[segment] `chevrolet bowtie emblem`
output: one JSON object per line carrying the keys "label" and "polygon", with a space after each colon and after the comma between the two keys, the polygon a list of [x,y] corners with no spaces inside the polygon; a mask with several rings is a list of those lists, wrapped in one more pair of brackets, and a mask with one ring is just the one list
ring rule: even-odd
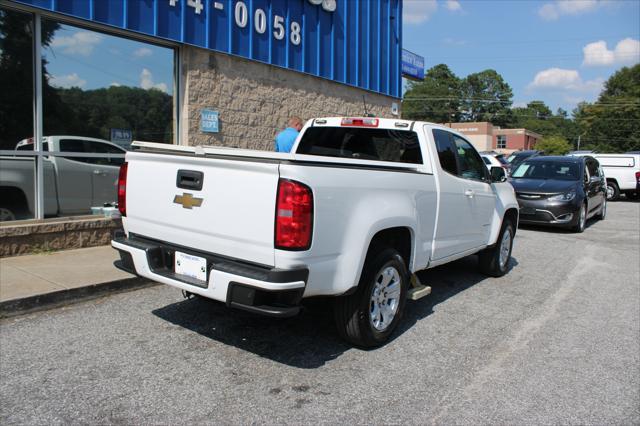
{"label": "chevrolet bowtie emblem", "polygon": [[194,207],[201,207],[203,200],[203,198],[197,198],[192,196],[194,195],[187,193],[183,193],[183,195],[175,195],[173,202],[177,204],[180,204],[184,207],[182,208],[191,209]]}

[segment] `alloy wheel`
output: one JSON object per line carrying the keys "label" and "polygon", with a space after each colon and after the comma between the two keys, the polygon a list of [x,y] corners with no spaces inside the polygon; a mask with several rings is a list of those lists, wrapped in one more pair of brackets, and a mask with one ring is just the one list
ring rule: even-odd
{"label": "alloy wheel", "polygon": [[381,270],[376,277],[372,291],[370,301],[370,323],[376,330],[381,332],[387,329],[391,324],[396,316],[400,304],[401,286],[401,276],[398,270],[392,266],[388,266]]}
{"label": "alloy wheel", "polygon": [[585,229],[586,221],[586,207],[584,204],[581,208],[580,212],[579,223],[580,230],[584,230]]}
{"label": "alloy wheel", "polygon": [[501,240],[500,247],[499,259],[499,263],[500,269],[504,269],[509,259],[512,238],[511,233],[508,228],[506,229]]}

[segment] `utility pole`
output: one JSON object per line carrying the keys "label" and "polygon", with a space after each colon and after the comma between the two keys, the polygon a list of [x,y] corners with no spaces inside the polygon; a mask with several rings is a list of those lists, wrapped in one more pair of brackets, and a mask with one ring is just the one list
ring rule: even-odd
{"label": "utility pole", "polygon": [[577,145],[577,149],[579,152],[580,148],[581,134],[580,136],[579,134]]}

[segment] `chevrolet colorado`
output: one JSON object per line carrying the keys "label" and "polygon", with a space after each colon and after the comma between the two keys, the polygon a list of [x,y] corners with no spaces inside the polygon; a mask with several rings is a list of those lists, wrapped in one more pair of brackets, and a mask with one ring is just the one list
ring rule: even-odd
{"label": "chevrolet colorado", "polygon": [[121,255],[116,267],[237,308],[273,316],[291,316],[299,313],[301,299],[317,296],[335,296],[335,319],[340,335],[357,346],[371,347],[385,343],[399,322],[408,297],[417,298],[431,290],[417,281],[413,273],[477,253],[481,269],[491,277],[506,274],[518,221],[518,203],[501,167],[488,171],[476,149],[459,133],[432,123],[392,119],[331,117],[309,120],[299,135],[290,154],[224,148],[176,146],[137,142],[120,170],[118,197],[125,233],[111,241]]}

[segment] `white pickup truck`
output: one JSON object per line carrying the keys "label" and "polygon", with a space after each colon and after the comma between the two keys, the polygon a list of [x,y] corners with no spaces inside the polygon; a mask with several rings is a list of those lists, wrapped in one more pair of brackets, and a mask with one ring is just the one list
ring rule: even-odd
{"label": "white pickup truck", "polygon": [[128,152],[118,180],[119,205],[126,234],[113,239],[112,246],[120,252],[119,268],[237,308],[273,316],[292,316],[299,312],[301,299],[319,296],[335,296],[335,317],[340,335],[353,344],[366,347],[383,344],[399,323],[407,297],[427,294],[430,288],[420,285],[413,273],[477,253],[481,269],[492,277],[506,274],[518,221],[518,203],[501,167],[487,170],[479,154],[465,138],[451,129],[430,123],[378,118],[317,118],[306,123],[290,154],[208,147],[169,146],[151,143],[134,143],[135,150]]}

